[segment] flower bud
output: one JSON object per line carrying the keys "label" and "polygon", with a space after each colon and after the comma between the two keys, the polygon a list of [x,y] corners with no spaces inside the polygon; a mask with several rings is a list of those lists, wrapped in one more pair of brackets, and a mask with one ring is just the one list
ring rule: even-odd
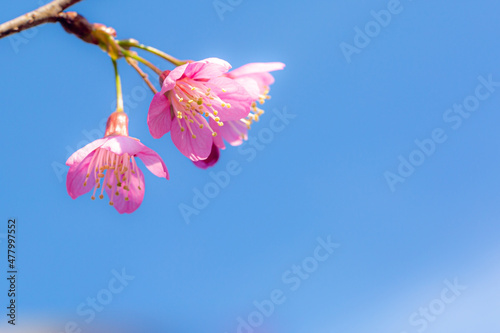
{"label": "flower bud", "polygon": [[162,86],[164,81],[171,71],[169,70],[165,70],[165,72],[164,70],[160,76],[159,75],[159,80],[160,86]]}
{"label": "flower bud", "polygon": [[126,113],[122,112],[115,111],[108,118],[106,126],[105,137],[112,135],[117,135],[128,136],[128,117]]}

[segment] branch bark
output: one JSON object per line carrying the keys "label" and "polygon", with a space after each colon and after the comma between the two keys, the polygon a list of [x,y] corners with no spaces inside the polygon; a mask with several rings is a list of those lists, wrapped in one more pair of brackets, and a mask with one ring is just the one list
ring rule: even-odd
{"label": "branch bark", "polygon": [[0,25],[0,39],[36,26],[47,23],[53,23],[57,22],[60,13],[67,8],[83,0],[55,0],[32,11]]}

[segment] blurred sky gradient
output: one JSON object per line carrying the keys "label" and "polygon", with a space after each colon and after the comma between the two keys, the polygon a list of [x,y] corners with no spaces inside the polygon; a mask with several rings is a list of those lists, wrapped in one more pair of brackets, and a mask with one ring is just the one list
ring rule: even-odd
{"label": "blurred sky gradient", "polygon": [[[152,96],[136,73],[121,60],[119,65],[130,123],[129,132],[162,156],[172,177],[169,181],[159,179],[144,169],[147,190],[141,207],[132,215],[120,215],[104,201],[92,201],[89,194],[72,201],[66,192],[64,163],[71,152],[102,134],[102,122],[114,109],[115,90],[111,60],[96,47],[69,36],[59,25],[46,25],[0,41],[0,89],[2,160],[0,204],[3,221],[0,234],[5,233],[9,216],[18,220],[18,323],[27,325],[51,318],[61,333],[65,322],[74,321],[81,329],[104,322],[135,323],[149,332],[209,333],[238,333],[239,317],[246,321],[256,309],[254,303],[270,299],[272,291],[281,290],[283,300],[254,332],[265,333],[499,332],[500,278],[499,259],[500,171],[500,85],[480,83],[485,80],[500,82],[500,4],[493,1],[434,2],[418,0],[384,1],[220,1],[231,8],[220,16],[211,1],[85,1],[72,7],[91,21],[115,27],[119,38],[133,38],[183,59],[224,58],[235,68],[250,62],[282,61],[286,70],[273,73],[276,81],[271,90],[272,99],[263,104],[266,113],[249,134],[267,142],[252,155],[232,146],[224,151],[216,167],[206,171],[198,169],[175,148],[168,135],[157,141],[150,136],[145,119]],[[221,173],[232,160],[238,163],[240,172],[187,224],[179,210],[180,203],[192,205],[194,193],[213,181],[210,172]],[[122,269],[135,278],[97,314],[89,325],[76,309],[90,297],[96,297]],[[424,156],[410,175],[390,189],[385,172],[397,174],[401,156],[407,160]],[[1,4],[0,21],[4,22],[39,6],[39,0]],[[478,85],[483,97],[467,116],[445,120],[454,104],[474,102]],[[314,267],[311,259],[321,239],[329,238],[340,246]],[[367,26],[372,37],[347,60],[340,45],[364,42],[356,31]],[[295,117],[269,140],[270,120],[284,110]],[[303,262],[312,271],[294,291],[287,279],[298,274],[287,272]],[[428,143],[435,128],[447,139],[420,155],[415,140]],[[433,319],[411,324],[410,317],[431,304],[439,314]],[[449,303],[440,302],[447,282],[467,286]],[[173,69],[167,62],[145,55],[163,69]],[[3,310],[7,301],[5,280],[0,290]],[[5,256],[5,239],[0,237],[0,258]],[[4,309],[0,329],[8,331]],[[381,10],[393,9],[390,21]]]}

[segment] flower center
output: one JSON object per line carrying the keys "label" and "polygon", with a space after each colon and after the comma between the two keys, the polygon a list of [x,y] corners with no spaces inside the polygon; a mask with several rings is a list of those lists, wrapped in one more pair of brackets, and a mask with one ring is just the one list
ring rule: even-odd
{"label": "flower center", "polygon": [[[218,116],[218,112],[212,105],[219,105],[223,108],[231,108],[230,104],[225,102],[215,93],[210,88],[205,86],[202,82],[198,82],[193,80],[178,80],[172,92],[169,92],[176,114],[175,115],[182,131],[186,130],[179,121],[184,118],[188,130],[194,139],[197,138],[190,126],[197,126],[202,129],[204,126],[200,120],[203,116],[213,119],[219,126],[225,125]],[[214,137],[217,134],[209,125],[208,127]],[[221,92],[227,92],[222,87]]]}
{"label": "flower center", "polygon": [[[109,204],[113,205],[114,195],[119,196],[123,196],[125,201],[129,200],[129,195],[131,178],[138,175],[135,170],[138,170],[134,157],[126,153],[119,155],[102,148],[98,148],[94,154],[88,168],[86,178],[83,185],[87,186],[88,179],[91,173],[93,173],[95,179],[94,190],[91,199],[95,200],[95,194],[97,189],[101,188],[101,193],[98,198],[103,199],[104,186],[107,186],[111,191],[110,200]],[[140,186],[138,186],[138,190],[142,190]]]}

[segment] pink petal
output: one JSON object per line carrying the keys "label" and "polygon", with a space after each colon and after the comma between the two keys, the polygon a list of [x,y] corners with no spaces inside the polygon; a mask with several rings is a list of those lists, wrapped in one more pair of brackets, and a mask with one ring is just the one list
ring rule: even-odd
{"label": "pink petal", "polygon": [[224,126],[218,128],[218,136],[221,135],[227,142],[233,146],[237,146],[242,144],[244,140],[248,140],[248,134],[247,136],[248,130],[247,125],[239,120],[235,121],[228,121],[224,123]]}
{"label": "pink petal", "polygon": [[[183,119],[174,118],[171,130],[171,136],[172,140],[178,149],[187,157],[194,161],[206,159],[210,154],[212,143],[212,133],[207,129],[208,124],[203,116],[198,116],[197,120],[205,126],[201,130],[197,124],[189,124],[193,132],[197,137],[192,139],[192,135],[188,128],[185,120]],[[181,132],[181,125],[185,129]]]}
{"label": "pink petal", "polygon": [[[141,204],[143,200],[145,191],[145,187],[144,176],[141,170],[138,168],[134,170],[137,172],[130,180],[129,187],[129,191],[119,189],[119,195],[115,195],[116,189],[116,181],[117,183],[116,177],[113,176],[108,179],[107,183],[108,183],[112,186],[111,190],[108,186],[103,185],[108,196],[113,202],[113,206],[120,214],[127,213],[131,213],[135,211]],[[127,191],[129,200],[125,200],[126,195]],[[141,190],[138,189],[139,186]]]}
{"label": "pink petal", "polygon": [[183,76],[188,64],[184,64],[175,68],[175,69],[170,72],[163,82],[162,88],[160,92],[161,94],[165,94],[168,90],[169,91],[173,89],[175,85],[177,80],[181,78]]}
{"label": "pink petal", "polygon": [[[74,199],[88,192],[94,188],[95,184],[95,180],[94,173],[90,171],[88,180],[86,177],[89,165],[96,151],[89,153],[84,160],[77,164],[75,163],[71,166],[67,174],[67,178],[66,183],[68,194]],[[83,186],[86,180],[86,186]]]}
{"label": "pink petal", "polygon": [[221,59],[215,58],[208,58],[203,60],[194,62],[189,64],[184,72],[184,75],[189,78],[197,80],[205,80],[220,76],[226,73],[231,67],[229,63]]}
{"label": "pink petal", "polygon": [[169,176],[167,168],[164,162],[160,156],[154,151],[148,147],[144,146],[143,150],[135,155],[139,157],[148,169],[151,172],[158,177],[163,178],[169,179]]}
{"label": "pink petal", "polygon": [[172,116],[170,110],[170,103],[167,97],[160,93],[155,94],[151,103],[149,109],[147,120],[148,127],[151,134],[153,138],[158,139],[170,131],[171,123]]}
{"label": "pink petal", "polygon": [[215,165],[219,159],[220,155],[220,152],[218,147],[214,144],[212,144],[212,146],[210,154],[205,160],[201,160],[193,162],[196,166],[202,169],[206,169]]}
{"label": "pink petal", "polygon": [[122,155],[126,153],[132,156],[137,154],[147,147],[143,144],[137,139],[132,137],[124,136],[110,136],[106,138],[108,140],[99,148],[105,149],[114,153],[118,155]]}
{"label": "pink petal", "polygon": [[234,80],[238,83],[245,88],[245,89],[249,94],[251,96],[252,100],[256,100],[259,99],[260,95],[262,94],[262,90],[260,85],[259,85],[257,81],[250,77],[244,76],[243,77],[235,78]]}
{"label": "pink petal", "polygon": [[285,66],[285,64],[278,62],[269,62],[267,63],[250,63],[242,66],[229,72],[228,75],[231,77],[237,77],[245,75],[260,73],[268,72],[278,70],[282,70]]}
{"label": "pink petal", "polygon": [[98,139],[88,144],[71,155],[66,162],[66,165],[71,166],[77,163],[79,163],[90,153],[107,141],[106,137],[101,139]]}
{"label": "pink petal", "polygon": [[[224,144],[222,135],[219,134],[214,137],[213,138],[213,142],[217,147],[221,149],[226,149],[225,144]],[[210,118],[209,121],[210,126],[214,132],[219,132],[219,129],[223,127],[219,126],[218,125],[214,120]]]}
{"label": "pink petal", "polygon": [[[274,78],[271,74],[267,73],[259,73],[257,74],[252,74],[240,77],[241,79],[245,78],[249,78],[254,80],[259,86],[261,91],[261,93],[263,93],[265,86],[269,86],[275,82]],[[234,79],[238,82],[239,78]]]}
{"label": "pink petal", "polygon": [[[217,103],[213,103],[213,107],[219,112],[219,116],[222,121],[242,119],[248,115],[250,111],[250,107],[253,100],[249,93],[246,90],[246,89],[234,80],[226,77],[220,77],[209,80],[206,85],[211,88],[213,93],[217,94],[220,99],[226,103],[228,103],[232,106],[229,108],[223,107]],[[222,91],[223,88],[225,92]]]}

